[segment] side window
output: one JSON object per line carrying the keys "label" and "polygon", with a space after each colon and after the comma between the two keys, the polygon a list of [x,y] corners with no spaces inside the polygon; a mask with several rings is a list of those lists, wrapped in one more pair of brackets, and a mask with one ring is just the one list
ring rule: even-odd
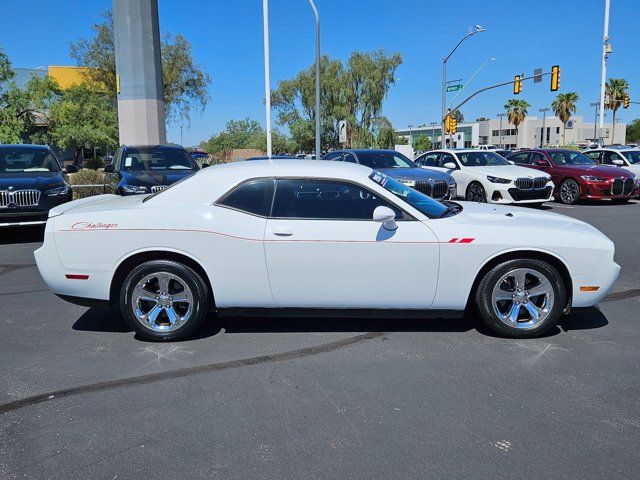
{"label": "side window", "polygon": [[443,166],[447,163],[454,163],[456,166],[456,168],[459,168],[457,163],[452,155],[448,153],[443,153],[440,157],[440,166],[443,168],[447,168]]}
{"label": "side window", "polygon": [[339,160],[341,159],[342,153],[340,152],[333,152],[335,153],[330,153],[326,155],[325,154],[324,160],[328,160],[332,161]]}
{"label": "side window", "polygon": [[119,147],[114,155],[114,160],[113,160],[115,165],[114,167],[116,171],[119,171],[121,166],[122,160],[123,148]]}
{"label": "side window", "polygon": [[599,163],[603,163],[601,161],[601,156],[602,152],[596,152],[589,152],[585,154],[587,157]]}
{"label": "side window", "polygon": [[535,160],[542,159],[543,159],[542,155],[537,154],[541,156],[534,159],[530,159],[530,154],[527,152],[522,152],[508,158],[518,164],[530,164],[535,162]]}
{"label": "side window", "polygon": [[535,166],[537,162],[542,160],[546,160],[546,159],[542,153],[536,152],[532,152],[529,156],[529,161],[527,162]]}
{"label": "side window", "polygon": [[606,151],[604,152],[603,153],[602,160],[601,164],[613,165],[613,160],[615,160],[620,159],[619,155],[616,152]]}
{"label": "side window", "polygon": [[396,211],[396,219],[402,219],[404,215],[403,211],[381,198],[376,194],[360,186],[345,182],[326,180],[298,179],[278,179],[273,208],[272,217],[281,218],[316,219],[372,220],[374,210],[379,206],[386,206]]}
{"label": "side window", "polygon": [[419,158],[416,162],[417,163],[422,166],[429,167],[439,167],[440,165],[438,161],[439,157],[439,153],[428,153],[430,154],[426,154]]}
{"label": "side window", "polygon": [[274,185],[274,179],[270,178],[257,179],[250,180],[239,185],[225,195],[217,204],[220,205],[252,214],[265,217],[269,216],[273,197]]}
{"label": "side window", "polygon": [[350,153],[346,153],[343,157],[342,159],[344,162],[351,163],[358,163],[354,155]]}

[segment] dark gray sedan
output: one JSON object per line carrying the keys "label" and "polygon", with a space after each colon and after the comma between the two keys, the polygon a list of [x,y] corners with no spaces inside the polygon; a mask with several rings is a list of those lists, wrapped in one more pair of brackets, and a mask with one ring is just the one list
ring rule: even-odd
{"label": "dark gray sedan", "polygon": [[331,152],[325,155],[321,160],[341,161],[361,164],[383,173],[437,200],[456,198],[456,183],[452,176],[443,172],[421,168],[404,155],[394,150],[350,149]]}

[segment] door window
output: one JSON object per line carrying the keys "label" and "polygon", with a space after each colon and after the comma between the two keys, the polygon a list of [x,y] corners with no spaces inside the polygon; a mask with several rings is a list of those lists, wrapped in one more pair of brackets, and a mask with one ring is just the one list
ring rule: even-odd
{"label": "door window", "polygon": [[441,167],[438,160],[440,155],[437,153],[430,153],[422,156],[415,162],[420,165],[426,167]]}
{"label": "door window", "polygon": [[274,179],[270,178],[264,178],[262,179],[256,179],[245,182],[236,187],[224,196],[217,204],[223,206],[251,214],[261,216],[267,217],[270,212],[273,197],[274,185]]}
{"label": "door window", "polygon": [[585,153],[586,156],[600,163],[600,160],[602,153],[597,151],[595,152],[591,152]]}
{"label": "door window", "polygon": [[[513,161],[518,164],[530,164],[534,162],[535,160],[531,161],[530,160],[530,156],[528,152],[522,152],[509,157],[509,160]],[[539,154],[541,158],[536,158],[536,160],[538,159],[544,159],[544,157],[543,156]]]}
{"label": "door window", "polygon": [[298,179],[278,179],[272,214],[272,217],[279,218],[312,219],[370,220],[373,218],[373,211],[379,206],[386,206],[395,211],[397,220],[404,218],[404,212],[400,209],[361,186],[345,182],[326,180]]}
{"label": "door window", "polygon": [[611,165],[613,165],[613,160],[621,160],[621,158],[616,152],[606,151],[604,151],[602,157],[602,164]]}
{"label": "door window", "polygon": [[438,161],[440,167],[445,168],[444,165],[447,163],[451,163],[455,164],[457,169],[457,163],[452,155],[448,153],[444,153],[440,155],[439,163]]}
{"label": "door window", "polygon": [[333,152],[335,153],[330,153],[324,156],[323,159],[332,161],[341,160],[342,152]]}
{"label": "door window", "polygon": [[343,157],[342,161],[349,163],[358,163],[354,155],[350,153],[346,153]]}

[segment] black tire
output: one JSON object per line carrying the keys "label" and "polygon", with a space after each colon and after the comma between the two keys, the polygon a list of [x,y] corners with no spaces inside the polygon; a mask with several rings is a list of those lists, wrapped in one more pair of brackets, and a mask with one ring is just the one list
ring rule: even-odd
{"label": "black tire", "polygon": [[578,203],[580,199],[580,188],[578,184],[575,180],[571,179],[565,179],[560,185],[559,190],[558,199],[561,203],[569,205],[574,205]]}
{"label": "black tire", "polygon": [[[122,283],[120,290],[119,306],[121,314],[128,325],[143,339],[159,341],[176,341],[188,338],[196,332],[203,322],[209,310],[209,292],[206,284],[197,272],[183,264],[175,261],[163,260],[152,260],[139,265],[130,272]],[[174,314],[182,309],[185,313],[190,312],[186,320],[174,329],[166,331],[157,331],[149,326],[145,326],[142,321],[137,318],[134,308],[133,293],[139,282],[154,275],[159,275],[165,277],[171,277],[169,281],[171,286],[166,290],[183,288],[182,292],[170,293],[176,296],[188,290],[192,301],[181,303],[177,301],[168,308],[161,308],[156,316],[159,323],[165,322],[156,328],[164,328],[166,323],[170,323],[169,316],[169,308]],[[164,300],[155,297],[156,307]],[[151,280],[149,290],[154,290],[153,284],[155,280]],[[145,301],[145,307],[154,303]],[[181,323],[183,317],[179,317],[180,321],[175,323]],[[192,305],[189,311],[186,305]],[[167,324],[166,328],[174,328]]]}
{"label": "black tire", "polygon": [[[554,266],[544,261],[532,259],[517,259],[503,262],[494,267],[484,275],[478,286],[475,297],[475,304],[482,322],[494,333],[500,336],[510,338],[530,338],[538,336],[555,326],[563,314],[567,300],[567,291],[562,277]],[[494,289],[499,282],[516,269],[525,269],[535,273],[526,275],[526,282],[531,282],[536,278],[535,274],[545,276],[553,292],[553,302],[549,307],[547,316],[538,323],[528,326],[524,323],[530,315],[525,307],[518,306],[518,312],[517,317],[522,318],[522,322],[516,321],[517,327],[512,325],[506,320],[502,320],[494,308],[493,299]],[[509,310],[509,301],[507,301],[506,309]],[[541,297],[536,297],[535,301],[539,301]],[[511,301],[511,307],[516,301]]]}
{"label": "black tire", "polygon": [[471,182],[467,188],[465,195],[465,199],[468,201],[472,201],[480,203],[487,203],[486,193],[484,187],[478,182]]}

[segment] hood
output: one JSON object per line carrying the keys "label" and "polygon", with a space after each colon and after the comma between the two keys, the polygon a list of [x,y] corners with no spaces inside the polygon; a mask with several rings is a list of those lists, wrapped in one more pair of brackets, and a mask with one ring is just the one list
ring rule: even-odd
{"label": "hood", "polygon": [[88,197],[76,200],[57,206],[50,210],[49,217],[59,216],[68,212],[77,213],[92,213],[110,210],[126,209],[135,206],[140,205],[146,196],[145,195],[121,196],[109,194]]}
{"label": "hood", "polygon": [[123,182],[133,185],[144,186],[170,185],[182,179],[195,173],[198,170],[174,170],[166,169],[168,170],[146,171],[121,171]]}
{"label": "hood", "polygon": [[0,190],[7,190],[11,188],[15,190],[26,189],[31,189],[44,190],[64,184],[64,179],[61,172],[33,172],[31,173],[4,173],[0,174]]}
{"label": "hood", "polygon": [[434,170],[426,169],[418,167],[413,168],[390,168],[376,169],[379,171],[397,180],[428,181],[431,179],[436,180],[443,180],[450,184],[456,183],[453,177],[446,173]]}
{"label": "hood", "polygon": [[561,165],[559,168],[577,175],[584,175],[588,174],[606,178],[629,177],[633,175],[631,172],[617,166],[601,165]]}
{"label": "hood", "polygon": [[515,180],[518,178],[538,178],[542,177],[546,178],[550,178],[550,175],[546,172],[530,168],[523,167],[515,165],[505,165],[503,166],[487,166],[467,167],[466,171],[482,176],[491,176]]}

